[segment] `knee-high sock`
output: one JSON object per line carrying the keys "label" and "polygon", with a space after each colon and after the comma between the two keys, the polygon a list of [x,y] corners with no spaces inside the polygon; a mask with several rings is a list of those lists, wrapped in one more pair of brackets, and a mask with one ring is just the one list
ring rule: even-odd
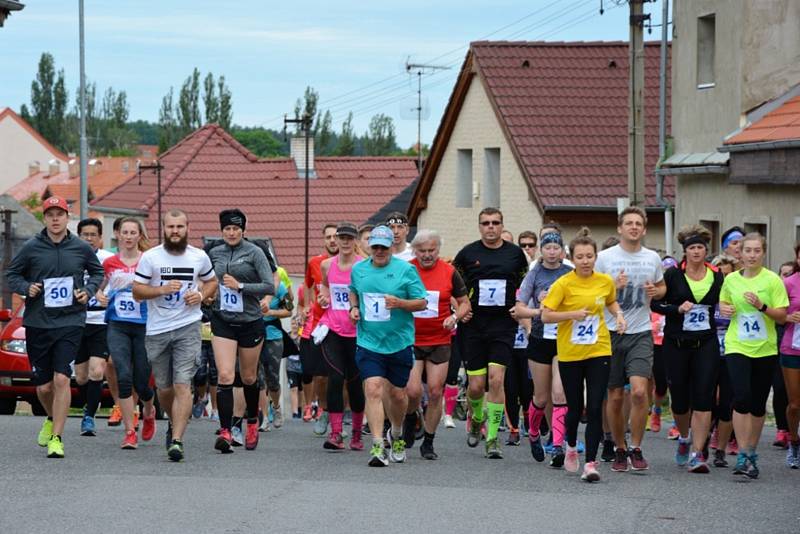
{"label": "knee-high sock", "polygon": [[454,412],[457,401],[457,399],[459,388],[456,386],[446,385],[444,390],[445,408],[445,414],[452,416]]}
{"label": "knee-high sock", "polygon": [[259,389],[257,383],[243,386],[247,413],[248,420],[257,419],[258,415]]}
{"label": "knee-high sock", "polygon": [[352,419],[351,426],[353,433],[362,431],[363,426],[364,412],[352,412]]}
{"label": "knee-high sock", "polygon": [[86,414],[94,418],[100,402],[102,389],[102,381],[94,380],[90,379],[87,383],[86,388]]}
{"label": "knee-high sock", "polygon": [[488,440],[496,439],[498,431],[503,415],[505,408],[504,404],[499,403],[487,402],[487,409],[488,415],[487,434],[486,439]]}
{"label": "knee-high sock", "polygon": [[529,415],[528,427],[529,437],[534,440],[538,437],[540,433],[539,429],[542,421],[545,415],[545,408],[536,406],[532,400],[528,411]]}
{"label": "knee-high sock", "polygon": [[471,407],[472,416],[472,420],[476,422],[484,422],[483,404],[484,396],[482,395],[477,399],[469,398],[469,402]]}
{"label": "knee-high sock", "polygon": [[217,404],[221,428],[230,430],[232,427],[233,405],[234,405],[232,384],[223,385],[219,383],[217,393]]}
{"label": "knee-high sock", "polygon": [[331,427],[331,434],[339,435],[342,433],[343,423],[343,412],[329,412],[329,419]]}
{"label": "knee-high sock", "polygon": [[563,445],[565,433],[565,421],[568,410],[567,405],[553,405],[552,424],[553,444],[561,446]]}

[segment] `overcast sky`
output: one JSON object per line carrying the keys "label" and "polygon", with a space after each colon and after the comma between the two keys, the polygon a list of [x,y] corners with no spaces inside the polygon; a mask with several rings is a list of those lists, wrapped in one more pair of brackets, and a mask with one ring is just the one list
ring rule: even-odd
{"label": "overcast sky", "polygon": [[[457,0],[305,1],[301,2],[177,0],[161,2],[85,0],[86,76],[97,83],[100,94],[109,86],[127,92],[132,118],[156,121],[162,98],[172,85],[176,90],[195,67],[225,77],[233,95],[234,124],[281,129],[283,113],[291,113],[296,99],[309,84],[320,92],[320,108],[332,111],[337,132],[349,111],[353,111],[356,131],[363,134],[372,115],[383,112],[395,119],[399,144],[405,148],[416,142],[416,78],[405,73],[404,62],[425,63],[451,67],[423,78],[423,93],[431,115],[422,125],[422,142],[430,144],[470,40],[628,40],[627,3],[617,0],[604,0],[605,15],[599,16],[600,0]],[[25,0],[25,9],[12,15],[0,31],[3,60],[0,70],[0,106],[18,107],[30,101],[30,87],[41,53],[52,52],[58,67],[65,70],[71,108],[79,81],[78,0]],[[661,1],[645,4],[654,25],[661,24]],[[660,28],[654,28],[648,39],[660,39]]]}

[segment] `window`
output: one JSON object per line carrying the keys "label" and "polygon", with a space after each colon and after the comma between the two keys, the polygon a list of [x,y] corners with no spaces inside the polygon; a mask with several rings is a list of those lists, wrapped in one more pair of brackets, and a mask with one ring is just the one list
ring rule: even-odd
{"label": "window", "polygon": [[720,243],[719,222],[718,220],[699,219],[699,224],[704,227],[711,231],[712,235],[710,246],[709,254],[712,258],[719,254]]}
{"label": "window", "polygon": [[484,150],[484,165],[482,191],[482,207],[500,207],[500,148],[488,148]]}
{"label": "window", "polygon": [[472,150],[468,149],[457,149],[457,156],[456,183],[456,207],[468,208],[472,207],[473,188],[472,165]]}
{"label": "window", "polygon": [[697,31],[697,89],[713,88],[715,84],[715,71],[714,67],[715,55],[715,15],[711,14],[698,18]]}

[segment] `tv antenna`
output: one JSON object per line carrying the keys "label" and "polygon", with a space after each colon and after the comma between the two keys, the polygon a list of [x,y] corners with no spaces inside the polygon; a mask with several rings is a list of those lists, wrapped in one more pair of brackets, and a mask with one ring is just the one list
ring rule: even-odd
{"label": "tv antenna", "polygon": [[439,65],[410,63],[408,59],[405,64],[405,68],[408,74],[416,73],[418,85],[417,96],[417,104],[416,108],[418,127],[417,147],[418,159],[418,170],[420,177],[423,169],[421,137],[421,133],[422,111],[423,111],[421,86],[422,76],[426,74],[430,74],[437,71],[450,69],[452,67]]}

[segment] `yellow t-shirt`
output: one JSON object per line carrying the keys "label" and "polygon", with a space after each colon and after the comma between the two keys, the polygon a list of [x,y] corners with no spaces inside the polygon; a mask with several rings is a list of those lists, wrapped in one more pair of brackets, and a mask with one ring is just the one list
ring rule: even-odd
{"label": "yellow t-shirt", "polygon": [[689,286],[695,300],[698,304],[708,293],[713,285],[714,279],[714,273],[710,268],[706,268],[706,274],[702,280],[696,281],[684,274],[686,281]]}
{"label": "yellow t-shirt", "polygon": [[557,338],[558,359],[565,362],[576,361],[602,356],[610,356],[612,352],[609,332],[604,319],[604,308],[616,302],[616,288],[610,275],[594,272],[590,277],[580,277],[573,271],[559,278],[551,287],[546,298],[542,301],[542,306],[557,312],[588,310],[590,314],[584,322],[568,320],[559,323]]}

